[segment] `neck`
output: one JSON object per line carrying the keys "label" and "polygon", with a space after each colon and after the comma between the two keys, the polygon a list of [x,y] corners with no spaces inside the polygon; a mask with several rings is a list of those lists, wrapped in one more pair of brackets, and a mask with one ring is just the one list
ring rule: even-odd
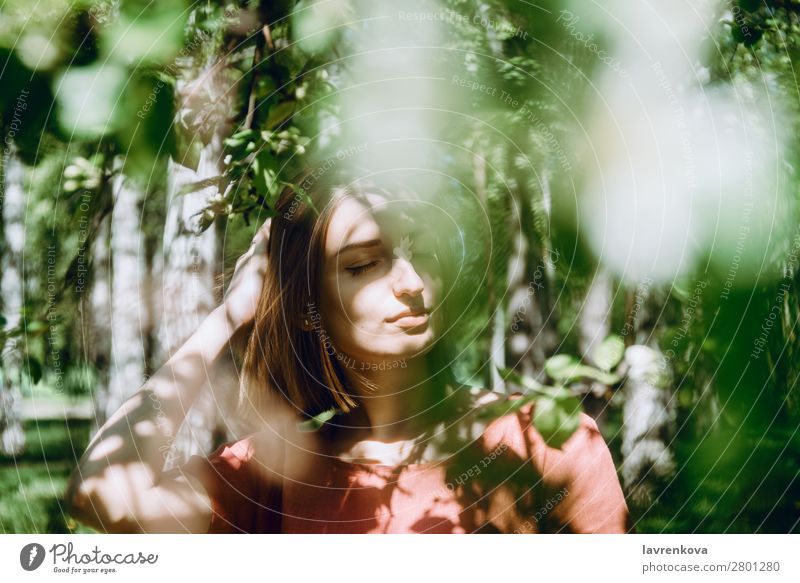
{"label": "neck", "polygon": [[419,357],[405,361],[405,366],[382,370],[371,370],[359,371],[356,375],[353,370],[345,369],[345,374],[359,401],[359,410],[348,416],[351,420],[358,419],[358,423],[353,423],[354,428],[361,427],[357,431],[361,438],[387,442],[415,438],[424,430],[424,411],[436,402],[436,393],[439,379],[430,376],[426,357]]}

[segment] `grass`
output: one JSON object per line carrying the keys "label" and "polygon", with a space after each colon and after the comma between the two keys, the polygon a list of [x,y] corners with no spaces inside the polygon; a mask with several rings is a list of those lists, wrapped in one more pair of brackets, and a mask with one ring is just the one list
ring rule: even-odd
{"label": "grass", "polygon": [[4,492],[0,500],[0,533],[91,533],[92,529],[79,524],[66,514],[62,499],[69,475],[75,466],[77,459],[88,444],[89,432],[89,422],[85,420],[41,420],[26,422],[24,426],[26,437],[26,450],[17,457],[0,456],[0,491]]}
{"label": "grass", "polygon": [[[800,458],[800,440],[795,429],[741,437],[735,447],[727,448],[733,441],[725,435],[698,443],[688,438],[677,441],[675,451],[680,471],[661,492],[659,499],[647,510],[631,508],[639,533],[734,532],[756,532],[779,533],[796,532],[800,523],[800,475],[796,460]],[[93,533],[92,529],[78,523],[65,513],[62,499],[69,475],[88,443],[90,420],[67,420],[25,421],[26,450],[16,458],[0,457],[0,533]],[[612,450],[616,450],[615,431],[613,427],[608,436]]]}

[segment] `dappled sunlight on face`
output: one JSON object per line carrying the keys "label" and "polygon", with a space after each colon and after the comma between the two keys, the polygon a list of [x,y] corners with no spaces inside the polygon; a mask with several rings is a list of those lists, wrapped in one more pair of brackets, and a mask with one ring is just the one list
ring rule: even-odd
{"label": "dappled sunlight on face", "polygon": [[324,326],[335,348],[347,357],[341,361],[357,368],[381,363],[385,366],[405,366],[405,360],[423,354],[433,345],[441,330],[439,306],[443,295],[443,283],[431,217],[436,215],[435,207],[423,202],[396,201],[380,194],[344,197],[332,215],[325,247],[325,263],[321,289],[321,312],[314,326]]}

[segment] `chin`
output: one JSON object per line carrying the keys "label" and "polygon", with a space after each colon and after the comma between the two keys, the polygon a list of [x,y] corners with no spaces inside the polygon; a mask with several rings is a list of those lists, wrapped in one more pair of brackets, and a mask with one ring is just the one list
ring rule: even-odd
{"label": "chin", "polygon": [[433,347],[436,339],[429,335],[428,337],[419,337],[419,342],[410,342],[404,343],[402,350],[398,351],[397,358],[408,358],[408,359],[422,356],[429,352]]}
{"label": "chin", "polygon": [[431,350],[434,344],[434,337],[427,337],[418,336],[408,338],[403,341],[396,341],[386,345],[365,347],[362,353],[368,356],[368,360],[376,362],[384,361],[407,360],[422,356]]}

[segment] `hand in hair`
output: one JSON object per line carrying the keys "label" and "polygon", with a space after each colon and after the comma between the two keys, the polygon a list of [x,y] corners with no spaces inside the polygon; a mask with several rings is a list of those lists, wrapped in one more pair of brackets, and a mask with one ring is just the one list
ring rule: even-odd
{"label": "hand in hair", "polygon": [[249,325],[253,320],[262,290],[267,266],[267,249],[269,241],[271,219],[267,219],[255,235],[249,249],[237,261],[234,272],[224,298],[223,305],[229,322],[234,329],[240,329]]}

